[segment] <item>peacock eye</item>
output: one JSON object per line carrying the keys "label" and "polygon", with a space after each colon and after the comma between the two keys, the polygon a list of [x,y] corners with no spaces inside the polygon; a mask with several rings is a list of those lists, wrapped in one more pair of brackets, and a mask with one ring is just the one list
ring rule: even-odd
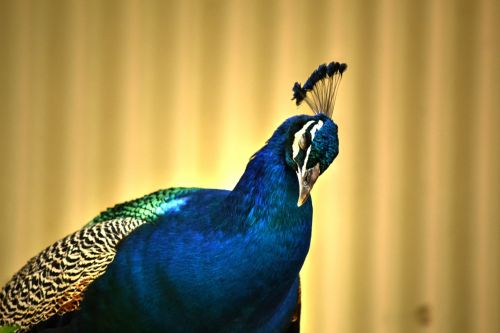
{"label": "peacock eye", "polygon": [[301,150],[307,150],[311,143],[311,135],[308,131],[301,136],[301,137],[298,144]]}

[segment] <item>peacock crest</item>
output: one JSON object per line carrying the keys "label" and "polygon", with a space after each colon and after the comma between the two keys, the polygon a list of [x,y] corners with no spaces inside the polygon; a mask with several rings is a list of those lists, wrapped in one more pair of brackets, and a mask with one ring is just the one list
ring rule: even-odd
{"label": "peacock crest", "polygon": [[347,68],[347,63],[332,62],[330,63],[321,65],[312,73],[303,86],[300,83],[296,82],[293,87],[293,97],[294,98],[298,107],[304,100],[315,114],[322,113],[332,118],[338,87],[344,72]]}

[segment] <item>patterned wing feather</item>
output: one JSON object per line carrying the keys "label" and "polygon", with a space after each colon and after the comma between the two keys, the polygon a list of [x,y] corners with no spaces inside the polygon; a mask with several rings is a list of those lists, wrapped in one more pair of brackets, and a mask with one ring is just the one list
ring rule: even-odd
{"label": "patterned wing feather", "polygon": [[116,253],[116,247],[120,241],[136,228],[147,222],[137,219],[128,217],[101,222],[82,229],[68,236],[48,247],[37,256],[31,259],[5,286],[0,293],[0,325],[18,325],[22,332],[56,314],[62,314],[78,309],[84,291],[91,282],[104,273],[107,266],[113,260]]}

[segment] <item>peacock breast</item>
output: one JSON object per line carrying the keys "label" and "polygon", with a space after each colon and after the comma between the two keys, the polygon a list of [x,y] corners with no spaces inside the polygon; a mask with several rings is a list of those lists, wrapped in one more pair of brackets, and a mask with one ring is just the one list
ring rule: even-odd
{"label": "peacock breast", "polygon": [[[106,327],[105,322],[112,322],[130,332],[145,330],[144,324],[151,331],[175,331],[180,327],[193,331],[222,331],[229,327],[242,327],[260,322],[283,302],[295,282],[309,248],[311,225],[311,212],[275,217],[275,220],[239,221],[240,228],[229,227],[206,210],[212,205],[217,206],[216,199],[200,197],[187,202],[197,202],[197,208],[190,212],[188,207],[153,224],[146,225],[123,241],[114,261],[105,274],[90,287],[87,294],[97,294],[83,304],[84,317],[93,318],[92,323],[86,323],[88,330],[97,331]],[[278,218],[291,224],[286,227],[280,226]],[[208,208],[200,212],[200,203]],[[103,323],[97,324],[99,315]]]}

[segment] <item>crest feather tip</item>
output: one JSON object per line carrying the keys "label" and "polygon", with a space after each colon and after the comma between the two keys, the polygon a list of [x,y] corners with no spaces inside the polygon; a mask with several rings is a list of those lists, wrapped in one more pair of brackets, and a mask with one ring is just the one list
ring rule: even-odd
{"label": "crest feather tip", "polygon": [[338,86],[343,74],[347,68],[347,64],[333,61],[328,64],[320,64],[316,70],[314,70],[302,87],[297,81],[293,87],[293,96],[292,100],[296,100],[296,106],[300,105],[304,100],[315,114],[322,113],[331,118],[335,103]]}

